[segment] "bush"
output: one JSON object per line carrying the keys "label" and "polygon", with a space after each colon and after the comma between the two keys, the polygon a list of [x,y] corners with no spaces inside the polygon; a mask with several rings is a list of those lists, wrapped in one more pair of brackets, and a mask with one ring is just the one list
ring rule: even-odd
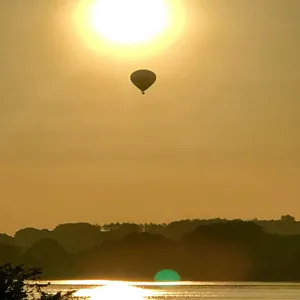
{"label": "bush", "polygon": [[65,295],[59,292],[54,295],[51,295],[44,292],[42,290],[43,285],[35,284],[31,284],[27,281],[33,281],[37,280],[42,273],[41,269],[37,268],[25,268],[21,265],[14,266],[11,264],[6,264],[0,267],[0,300],[26,300],[30,299],[43,300],[67,300],[75,292],[73,291],[67,292]]}

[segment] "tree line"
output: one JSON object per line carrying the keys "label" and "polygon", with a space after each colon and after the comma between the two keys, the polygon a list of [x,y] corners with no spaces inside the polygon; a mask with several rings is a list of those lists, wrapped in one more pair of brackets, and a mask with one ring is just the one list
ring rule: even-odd
{"label": "tree line", "polygon": [[[58,241],[67,252],[75,253],[91,247],[97,243],[112,240],[122,239],[126,235],[132,233],[145,232],[162,235],[172,240],[180,240],[184,234],[191,232],[196,229],[199,225],[208,225],[216,223],[225,223],[230,220],[216,218],[214,219],[193,219],[181,220],[168,223],[157,224],[153,223],[144,224],[126,223],[113,223],[101,225],[97,224],[81,223],[72,223],[60,224],[52,230],[32,228],[26,228],[18,230],[13,237],[4,233],[0,233],[0,244],[4,244],[21,247],[22,249],[26,249],[34,243],[42,239],[50,239]],[[300,222],[296,221],[295,218],[289,215],[283,215],[279,220],[262,220],[254,219],[252,222],[261,226],[266,232],[284,235],[291,235],[300,234]]]}
{"label": "tree line", "polygon": [[[112,224],[100,226],[83,223],[58,225],[53,231],[32,229],[24,229],[17,232],[14,237],[5,237],[6,241],[0,242],[0,265],[5,263],[24,264],[29,267],[39,267],[43,269],[43,279],[72,279],[95,278],[99,279],[148,280],[152,281],[157,272],[164,269],[173,269],[180,275],[182,280],[271,281],[300,281],[300,234],[286,234],[270,233],[258,221],[228,220],[213,219],[215,220],[189,220],[174,222],[167,225],[157,224],[140,225],[136,224]],[[286,228],[296,222],[293,217],[287,215],[276,221]]]}

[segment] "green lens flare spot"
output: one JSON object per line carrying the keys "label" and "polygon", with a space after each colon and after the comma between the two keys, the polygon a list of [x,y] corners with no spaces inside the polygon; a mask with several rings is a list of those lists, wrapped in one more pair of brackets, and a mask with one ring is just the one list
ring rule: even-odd
{"label": "green lens flare spot", "polygon": [[155,275],[154,280],[157,282],[169,282],[180,281],[180,277],[178,273],[176,271],[169,269],[165,269],[160,271]]}

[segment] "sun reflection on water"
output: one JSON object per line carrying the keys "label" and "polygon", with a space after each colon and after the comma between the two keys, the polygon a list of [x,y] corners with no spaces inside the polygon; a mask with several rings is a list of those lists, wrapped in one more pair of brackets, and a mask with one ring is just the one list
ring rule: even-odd
{"label": "sun reflection on water", "polygon": [[[225,283],[209,282],[193,282],[189,281],[173,282],[152,282],[122,281],[100,280],[55,280],[50,282],[50,286],[45,287],[45,291],[53,294],[59,291],[66,292],[71,290],[75,290],[74,299],[97,300],[134,300],[167,299],[190,298],[199,295],[200,290],[195,290],[195,286],[204,288],[204,290],[201,289],[201,297],[211,297],[211,287],[218,285],[222,286],[227,284]],[[49,281],[41,281],[31,283],[46,284]]]}
{"label": "sun reflection on water", "polygon": [[104,286],[88,289],[81,289],[77,291],[74,295],[76,297],[89,297],[90,300],[121,300],[119,299],[126,300],[144,300],[147,298],[154,296],[155,292],[150,290],[133,286],[125,282],[114,282],[108,284]]}

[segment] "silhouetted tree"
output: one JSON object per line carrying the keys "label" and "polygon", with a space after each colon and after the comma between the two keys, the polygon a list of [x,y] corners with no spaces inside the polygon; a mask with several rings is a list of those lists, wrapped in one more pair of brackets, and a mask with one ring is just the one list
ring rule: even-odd
{"label": "silhouetted tree", "polygon": [[40,268],[25,268],[21,265],[14,266],[11,264],[0,265],[0,300],[26,300],[30,299],[43,300],[67,300],[75,291],[70,291],[66,293],[57,292],[55,295],[48,294],[42,290],[43,285],[35,284],[28,283],[29,280],[34,281],[38,279],[42,273]]}
{"label": "silhouetted tree", "polygon": [[25,250],[21,257],[21,261],[27,265],[31,267],[38,267],[44,270],[44,276],[48,278],[56,278],[61,276],[61,272],[67,274],[70,267],[70,256],[58,242],[54,240],[48,239],[44,239],[35,243],[30,247]]}
{"label": "silhouetted tree", "polygon": [[0,265],[8,263],[16,263],[21,253],[21,249],[20,247],[16,247],[9,244],[2,244],[1,242],[0,247]]}
{"label": "silhouetted tree", "polygon": [[17,266],[15,267],[10,264],[6,264],[0,267],[0,299],[7,300],[24,300],[28,298],[28,295],[33,293],[33,292],[24,281],[28,280],[36,280],[41,273],[40,269],[34,268],[28,269],[24,269],[22,265]]}
{"label": "silhouetted tree", "polygon": [[159,224],[150,223],[146,224],[142,224],[141,227],[141,231],[143,232],[147,232],[153,234],[162,234],[163,236],[163,231],[167,224],[163,223],[164,224]]}
{"label": "silhouetted tree", "polygon": [[[82,278],[86,277],[139,280],[152,280],[155,272],[163,268],[169,268],[178,271],[183,280],[300,280],[300,276],[296,266],[300,266],[300,245],[299,222],[287,215],[277,220],[255,220],[251,221],[216,219],[198,220],[183,220],[166,224],[146,224],[114,223],[100,226],[86,223],[62,224],[47,233],[52,239],[41,239],[33,243],[21,252],[20,248],[14,246],[10,237],[1,235],[6,240],[11,244],[0,244],[0,263],[12,262],[25,263],[29,266],[43,267],[44,271],[43,278]],[[23,236],[23,245],[37,238],[43,231],[28,229],[17,234],[19,242]]]}
{"label": "silhouetted tree", "polygon": [[30,228],[26,228],[18,231],[16,233],[14,237],[14,238],[16,245],[26,248],[30,246],[41,239],[45,239],[50,238],[51,233],[49,230],[45,229],[39,230],[40,229]]}
{"label": "silhouetted tree", "polygon": [[180,220],[182,221],[177,221],[169,223],[161,232],[169,238],[170,238],[174,240],[180,240],[180,239],[185,233],[193,231],[200,223],[200,221],[198,220]]}
{"label": "silhouetted tree", "polygon": [[96,225],[92,225],[88,223],[69,223],[67,224],[61,224],[55,227],[51,235],[51,238],[56,240],[64,247],[66,251],[74,253],[79,252],[87,248],[89,248],[101,241],[103,236],[102,232],[100,227]]}
{"label": "silhouetted tree", "polygon": [[15,246],[15,239],[13,237],[6,234],[0,234],[0,244],[5,244],[13,246]]}
{"label": "silhouetted tree", "polygon": [[295,218],[293,216],[289,215],[283,215],[282,217],[281,215],[280,221],[282,222],[289,223],[293,223],[295,222]]}

